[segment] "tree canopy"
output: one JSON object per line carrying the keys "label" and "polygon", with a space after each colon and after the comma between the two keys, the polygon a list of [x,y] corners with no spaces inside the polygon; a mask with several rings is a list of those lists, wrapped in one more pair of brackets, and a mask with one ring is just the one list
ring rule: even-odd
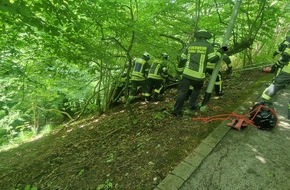
{"label": "tree canopy", "polygon": [[[1,81],[0,96],[0,119],[1,127],[13,134],[17,127],[32,128],[36,131],[42,126],[51,122],[55,123],[60,122],[67,118],[71,119],[76,118],[83,114],[102,112],[108,109],[112,95],[113,85],[123,71],[129,73],[132,66],[132,59],[141,55],[147,50],[153,57],[158,57],[162,52],[166,52],[171,58],[170,73],[174,75],[177,59],[182,50],[191,39],[194,32],[199,29],[206,29],[215,35],[212,41],[220,43],[228,24],[235,2],[230,0],[207,0],[203,1],[173,0],[84,0],[80,1],[66,0],[1,0],[0,5],[0,28],[1,32],[0,47],[1,51],[0,68]],[[230,41],[228,55],[235,57],[235,67],[242,67],[271,60],[271,53],[279,42],[285,38],[286,32],[290,29],[289,20],[289,1],[244,0],[235,25]]]}

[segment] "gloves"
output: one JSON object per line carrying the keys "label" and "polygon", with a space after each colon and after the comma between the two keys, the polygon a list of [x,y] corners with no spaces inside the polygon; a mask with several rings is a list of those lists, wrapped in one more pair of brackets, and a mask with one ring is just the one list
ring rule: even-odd
{"label": "gloves", "polygon": [[216,50],[222,54],[224,54],[227,50],[228,52],[228,47],[226,46],[219,48],[220,49]]}
{"label": "gloves", "polygon": [[263,69],[262,67],[262,72],[265,73],[272,73],[272,68],[270,67],[264,67]]}
{"label": "gloves", "polygon": [[[276,63],[271,67],[271,73],[275,73],[279,68],[283,68],[282,67],[280,64]],[[279,61],[278,60],[278,62],[279,62]]]}
{"label": "gloves", "polygon": [[221,48],[225,51],[224,52],[228,51],[228,47],[226,46],[224,46]]}

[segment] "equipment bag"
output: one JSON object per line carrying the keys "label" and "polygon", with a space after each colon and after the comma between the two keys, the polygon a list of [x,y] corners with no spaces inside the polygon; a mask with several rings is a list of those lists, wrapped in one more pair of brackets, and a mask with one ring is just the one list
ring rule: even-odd
{"label": "equipment bag", "polygon": [[260,102],[256,104],[255,104],[251,110],[249,117],[258,128],[264,130],[270,130],[276,126],[277,124],[278,118],[276,113],[273,108],[273,104],[270,102]]}

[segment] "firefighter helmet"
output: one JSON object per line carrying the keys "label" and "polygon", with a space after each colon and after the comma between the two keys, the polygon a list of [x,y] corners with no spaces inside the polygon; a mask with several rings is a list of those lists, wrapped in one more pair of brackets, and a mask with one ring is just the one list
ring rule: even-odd
{"label": "firefighter helmet", "polygon": [[199,39],[202,38],[208,39],[212,38],[212,34],[207,31],[202,29],[203,30],[197,30],[199,31],[195,32],[194,37]]}
{"label": "firefighter helmet", "polygon": [[145,52],[144,51],[143,56],[145,60],[149,60],[150,58],[150,54],[147,52]]}

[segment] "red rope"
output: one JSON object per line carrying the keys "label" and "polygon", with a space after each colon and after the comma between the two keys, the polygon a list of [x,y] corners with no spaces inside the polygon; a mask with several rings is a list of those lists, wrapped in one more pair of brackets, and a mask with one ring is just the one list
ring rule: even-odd
{"label": "red rope", "polygon": [[[222,114],[209,117],[193,118],[191,118],[195,121],[201,121],[205,123],[208,123],[213,121],[222,120],[226,120],[230,117],[235,117],[237,119],[242,119],[248,124],[257,127],[253,122],[254,119],[262,108],[267,107],[270,111],[273,114],[278,118],[277,114],[274,109],[268,107],[263,105],[259,105],[254,109],[247,113],[243,115],[239,115],[233,112],[229,114]],[[248,115],[249,116],[253,113],[254,113],[253,117],[250,119],[248,119]],[[276,124],[277,126],[278,121],[277,119]]]}

